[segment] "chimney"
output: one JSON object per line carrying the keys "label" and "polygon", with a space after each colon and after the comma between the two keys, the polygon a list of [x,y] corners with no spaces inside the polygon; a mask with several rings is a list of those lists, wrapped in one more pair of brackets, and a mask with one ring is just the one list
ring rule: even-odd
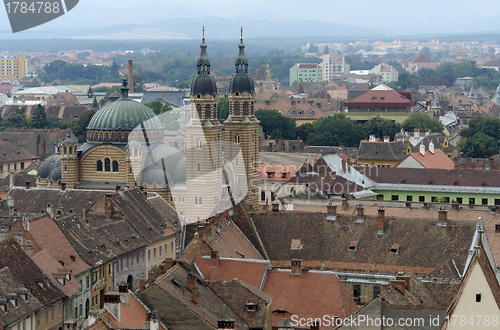
{"label": "chimney", "polygon": [[447,217],[447,210],[445,209],[440,209],[438,212],[438,225],[445,226],[446,226],[448,220]]}
{"label": "chimney", "polygon": [[144,277],[141,277],[140,279],[140,283],[139,285],[140,291],[143,291],[145,288],[146,281]]}
{"label": "chimney", "polygon": [[26,254],[30,257],[34,256],[33,255],[33,243],[31,241],[27,241],[25,245],[25,246],[24,250]]}
{"label": "chimney", "polygon": [[235,328],[235,321],[233,320],[221,320],[219,321],[218,322],[218,330],[234,330]]}
{"label": "chimney", "polygon": [[378,210],[378,234],[381,235],[384,233],[386,220],[385,219],[385,210],[383,207],[379,207]]}
{"label": "chimney", "polygon": [[490,170],[491,170],[495,169],[494,160],[493,158],[489,158],[489,162]]}
{"label": "chimney", "polygon": [[459,211],[459,205],[457,201],[453,201],[452,204],[452,210],[455,211]]}
{"label": "chimney", "polygon": [[363,219],[364,217],[364,207],[362,205],[358,205],[356,209],[357,211],[357,215],[358,219]]}
{"label": "chimney", "polygon": [[420,145],[420,149],[419,151],[422,156],[425,156],[425,146],[422,142]]}
{"label": "chimney", "polygon": [[113,204],[111,195],[108,195],[108,193],[105,197],[105,208],[106,220],[111,220],[112,216],[113,216]]}
{"label": "chimney", "polygon": [[466,157],[466,169],[471,169],[472,167],[472,158],[468,157],[467,159]]}
{"label": "chimney", "polygon": [[345,173],[347,172],[347,163],[345,159],[342,159],[342,172]]}
{"label": "chimney", "polygon": [[200,303],[200,292],[198,287],[194,287],[192,290],[192,302],[199,306]]}
{"label": "chimney", "polygon": [[104,295],[104,308],[108,310],[115,318],[119,323],[120,321],[120,294],[115,292],[109,292],[105,294]]}
{"label": "chimney", "polygon": [[369,142],[376,142],[376,136],[372,134],[372,135],[369,136]]}
{"label": "chimney", "polygon": [[186,288],[191,291],[196,287],[196,278],[193,274],[189,273],[187,276],[186,284]]}
{"label": "chimney", "polygon": [[121,299],[127,307],[128,305],[129,307],[129,293],[128,295],[129,288],[128,283],[124,282],[123,282],[118,285],[118,286]]}
{"label": "chimney", "polygon": [[31,182],[30,181],[26,181],[26,190],[29,190],[31,187]]}
{"label": "chimney", "polygon": [[434,154],[434,145],[432,141],[429,143],[429,152],[433,154]]}
{"label": "chimney", "polygon": [[419,138],[420,136],[420,130],[415,128],[414,131],[414,136],[415,138]]}
{"label": "chimney", "polygon": [[291,275],[296,275],[300,276],[302,273],[302,260],[298,259],[292,259],[291,264]]}
{"label": "chimney", "polygon": [[66,182],[62,182],[61,185],[61,191],[65,191],[66,189]]}
{"label": "chimney", "polygon": [[396,280],[391,281],[391,285],[392,285],[398,289],[403,295],[405,291],[407,289],[409,289],[410,281],[410,277],[402,274],[400,273],[399,272],[396,276]]}
{"label": "chimney", "polygon": [[217,268],[219,264],[219,256],[218,251],[213,251],[212,249],[211,253],[211,257],[210,268]]}
{"label": "chimney", "polygon": [[384,141],[385,142],[390,142],[390,137],[389,136],[385,136],[383,137]]}
{"label": "chimney", "polygon": [[151,270],[149,271],[148,272],[148,278],[147,283],[151,284],[152,283],[154,282],[154,272],[155,271]]}
{"label": "chimney", "polygon": [[272,206],[272,211],[275,212],[279,212],[279,204],[277,203],[273,203]]}
{"label": "chimney", "polygon": [[336,214],[336,212],[337,206],[332,204],[333,203],[329,203],[327,206],[327,215],[330,215],[335,216]]}
{"label": "chimney", "polygon": [[412,202],[407,201],[406,203],[405,201],[405,205],[407,210],[411,210],[411,208]]}
{"label": "chimney", "polygon": [[13,188],[14,186],[14,179],[15,173],[13,172],[12,171],[9,175],[9,182],[10,188]]}
{"label": "chimney", "polygon": [[348,204],[347,197],[343,197],[345,198],[342,198],[342,206],[341,206],[343,211],[345,211],[347,208]]}
{"label": "chimney", "polygon": [[403,280],[393,280],[392,282],[391,280],[391,285],[395,287],[397,289],[404,295],[405,291],[405,281]]}
{"label": "chimney", "polygon": [[132,59],[129,59],[128,62],[128,81],[129,93],[134,93],[133,73],[133,63]]}
{"label": "chimney", "polygon": [[[87,322],[89,327],[90,327],[97,321],[99,314],[100,311],[98,310],[90,310],[88,313],[88,318]],[[66,322],[65,323],[65,329],[68,329]]]}

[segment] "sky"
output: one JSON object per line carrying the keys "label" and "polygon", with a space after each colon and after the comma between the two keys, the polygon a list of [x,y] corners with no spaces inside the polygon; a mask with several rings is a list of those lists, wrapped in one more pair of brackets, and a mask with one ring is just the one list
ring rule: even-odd
{"label": "sky", "polygon": [[[201,24],[204,17],[217,17],[229,19],[256,19],[266,21],[291,22],[296,21],[320,21],[346,25],[366,27],[393,34],[398,32],[407,34],[430,33],[455,33],[493,31],[500,32],[500,1],[496,0],[447,0],[443,1],[427,0],[352,0],[348,1],[320,0],[303,1],[293,0],[257,0],[247,1],[221,0],[215,1],[203,0],[80,0],[75,8],[61,17],[25,32],[26,35],[36,36],[36,34],[53,33],[55,38],[60,29],[79,29],[83,31],[87,28],[127,23],[144,24],[166,19],[191,18],[200,18]],[[0,11],[0,37],[12,35],[5,9]],[[268,36],[273,37],[272,29]]]}

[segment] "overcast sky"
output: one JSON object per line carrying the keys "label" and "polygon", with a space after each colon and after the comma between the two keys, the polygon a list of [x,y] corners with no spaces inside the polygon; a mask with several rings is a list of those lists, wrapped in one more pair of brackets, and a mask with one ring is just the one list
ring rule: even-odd
{"label": "overcast sky", "polygon": [[[332,0],[301,1],[295,0],[257,0],[245,1],[223,0],[213,1],[201,0],[80,0],[78,5],[66,15],[32,30],[32,32],[64,28],[84,27],[89,26],[95,27],[128,22],[140,24],[171,18],[215,17],[232,18],[247,18],[280,21],[323,21],[341,24],[391,30],[402,31],[406,28],[424,33],[437,32],[500,31],[500,1],[496,0],[419,0],[350,0],[346,1]],[[11,33],[5,9],[0,11],[0,34]],[[270,37],[273,31],[269,31]]]}

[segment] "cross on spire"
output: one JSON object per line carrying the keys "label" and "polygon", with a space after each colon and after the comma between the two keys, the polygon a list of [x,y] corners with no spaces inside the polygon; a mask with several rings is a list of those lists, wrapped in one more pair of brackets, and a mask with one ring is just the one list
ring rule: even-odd
{"label": "cross on spire", "polygon": [[205,38],[205,34],[204,36],[205,30],[204,25],[202,29],[203,33],[203,41]]}
{"label": "cross on spire", "polygon": [[241,26],[241,30],[239,31],[241,31],[241,35],[240,39],[243,40],[243,29]]}

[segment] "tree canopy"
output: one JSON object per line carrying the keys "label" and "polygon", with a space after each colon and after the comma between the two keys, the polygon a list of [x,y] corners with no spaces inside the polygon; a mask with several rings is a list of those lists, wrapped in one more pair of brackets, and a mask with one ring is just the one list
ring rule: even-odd
{"label": "tree canopy", "polygon": [[392,140],[395,135],[400,131],[401,127],[399,124],[389,119],[386,119],[379,116],[372,118],[363,124],[363,128],[364,134],[365,139],[368,139],[370,135],[375,135],[378,139],[383,139],[384,136],[389,136]]}
{"label": "tree canopy", "polygon": [[428,113],[421,112],[417,112],[411,114],[402,124],[403,130],[411,132],[416,128],[423,132],[429,129],[434,133],[443,133],[444,127],[440,121],[432,118]]}
{"label": "tree canopy", "polygon": [[226,120],[229,114],[229,99],[226,97],[220,99],[217,104],[217,116],[219,120],[221,123]]}
{"label": "tree canopy", "polygon": [[327,146],[335,146],[342,142],[346,146],[350,147],[358,145],[364,134],[363,133],[362,126],[355,121],[348,118],[343,114],[337,113],[332,116],[317,119],[313,123],[315,131],[308,136],[308,145]]}
{"label": "tree canopy", "polygon": [[296,124],[294,119],[286,117],[277,110],[272,110],[260,109],[255,111],[255,115],[260,122],[260,124],[263,128],[264,135],[268,138],[274,138],[280,136],[284,139],[295,139],[296,135]]}

